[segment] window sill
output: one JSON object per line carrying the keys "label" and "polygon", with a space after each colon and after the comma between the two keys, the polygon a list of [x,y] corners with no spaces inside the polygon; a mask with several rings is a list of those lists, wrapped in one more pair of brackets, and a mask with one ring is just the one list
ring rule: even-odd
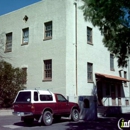
{"label": "window sill", "polygon": [[90,81],[89,79],[88,83],[94,83],[94,81]]}
{"label": "window sill", "polygon": [[46,82],[52,81],[52,79],[44,79],[41,81]]}
{"label": "window sill", "polygon": [[114,71],[116,70],[111,68],[111,69],[109,70]]}
{"label": "window sill", "polygon": [[87,44],[92,45],[94,44],[90,42],[86,42],[88,43]]}
{"label": "window sill", "polygon": [[12,50],[5,50],[4,53],[8,53],[13,51]]}
{"label": "window sill", "polygon": [[22,43],[21,46],[26,45],[28,45],[28,42],[24,43]]}
{"label": "window sill", "polygon": [[47,38],[44,38],[43,41],[50,40],[53,38],[51,37]]}

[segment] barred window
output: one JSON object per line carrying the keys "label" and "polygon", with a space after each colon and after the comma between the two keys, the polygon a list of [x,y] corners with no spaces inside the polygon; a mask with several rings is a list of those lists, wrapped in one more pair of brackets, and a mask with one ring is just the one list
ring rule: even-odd
{"label": "barred window", "polygon": [[87,74],[88,82],[93,82],[93,64],[91,63],[87,63]]}
{"label": "barred window", "polygon": [[52,78],[52,60],[45,60],[44,63],[44,80],[51,80]]}
{"label": "barred window", "polygon": [[7,34],[6,35],[6,41],[5,52],[11,52],[12,50],[12,32]]}
{"label": "barred window", "polygon": [[113,71],[114,71],[114,55],[112,54],[110,54],[110,70]]}
{"label": "barred window", "polygon": [[[127,71],[124,71],[124,78],[127,79]],[[124,85],[127,86],[127,82],[124,82]]]}
{"label": "barred window", "polygon": [[87,42],[88,44],[92,44],[92,28],[88,27],[87,28]]}
{"label": "barred window", "polygon": [[51,39],[52,37],[52,21],[48,22],[47,22],[43,25],[45,25],[45,32],[44,39]]}
{"label": "barred window", "polygon": [[24,30],[23,28],[23,34],[22,45],[28,44],[29,42],[29,28],[25,28]]}

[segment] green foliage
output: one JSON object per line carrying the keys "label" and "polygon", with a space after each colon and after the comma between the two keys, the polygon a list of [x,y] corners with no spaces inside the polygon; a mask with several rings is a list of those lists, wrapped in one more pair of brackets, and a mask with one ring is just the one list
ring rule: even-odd
{"label": "green foliage", "polygon": [[12,65],[11,64],[4,61],[0,61],[0,107],[6,107],[4,108],[11,107],[13,101],[18,91],[25,88],[24,84],[24,80],[26,76],[25,72],[21,69],[12,67]]}
{"label": "green foliage", "polygon": [[118,66],[126,67],[127,65],[127,61],[130,54],[130,1],[128,0],[82,0],[84,3],[82,7],[81,8],[83,11],[83,13],[85,20],[91,21],[93,25],[99,27],[99,28],[101,32],[104,36],[103,42],[105,46],[106,47],[107,47],[110,52],[114,54],[118,59]]}

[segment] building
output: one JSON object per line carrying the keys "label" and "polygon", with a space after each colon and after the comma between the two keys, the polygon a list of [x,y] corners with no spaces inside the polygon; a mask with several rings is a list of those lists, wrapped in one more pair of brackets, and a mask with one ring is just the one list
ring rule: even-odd
{"label": "building", "polygon": [[117,64],[117,60],[104,46],[102,42],[103,37],[97,27],[93,27],[93,25],[89,22],[85,22],[82,11],[79,7],[83,4],[80,0],[43,0],[31,5],[9,13],[4,15],[0,16],[0,35],[1,40],[4,44],[3,51],[2,55],[6,57],[5,59],[13,65],[13,66],[23,68],[27,73],[27,80],[26,85],[28,89],[48,89],[54,92],[58,92],[63,94],[71,101],[77,102],[79,96],[91,96],[96,95],[98,98],[98,105],[109,106],[125,106],[129,104],[130,88],[128,80],[129,68],[118,68]]}

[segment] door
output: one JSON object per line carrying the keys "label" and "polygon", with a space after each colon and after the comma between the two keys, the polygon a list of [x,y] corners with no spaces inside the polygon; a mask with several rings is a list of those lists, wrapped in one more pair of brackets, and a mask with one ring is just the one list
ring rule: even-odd
{"label": "door", "polygon": [[101,82],[97,82],[97,90],[98,100],[98,104],[99,106],[103,106],[102,99],[103,99],[103,95],[102,84]]}
{"label": "door", "polygon": [[68,114],[70,112],[69,107],[68,99],[67,101],[66,99],[63,95],[57,94],[58,107],[59,113],[66,114]]}
{"label": "door", "polygon": [[116,104],[116,89],[115,85],[111,85],[111,92],[112,104],[114,107]]}

